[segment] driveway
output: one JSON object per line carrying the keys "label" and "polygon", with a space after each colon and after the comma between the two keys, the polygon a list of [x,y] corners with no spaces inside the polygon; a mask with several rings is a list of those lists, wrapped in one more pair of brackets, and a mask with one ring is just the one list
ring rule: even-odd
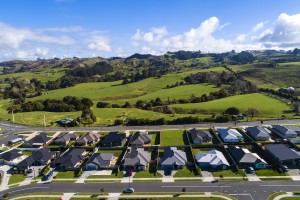
{"label": "driveway", "polygon": [[246,170],[243,170],[246,175],[248,179],[248,181],[261,181],[259,178],[256,174],[247,173]]}
{"label": "driveway", "polygon": [[2,177],[2,181],[0,187],[0,191],[7,189],[8,189],[8,185],[9,179],[11,176],[11,174],[8,174],[8,170],[9,171],[11,167],[7,165],[4,165],[0,167],[1,173],[2,175],[3,173]]}
{"label": "driveway", "polygon": [[32,166],[31,168],[33,171],[27,175],[27,176],[24,181],[20,183],[20,187],[22,185],[27,185],[31,183],[32,179],[34,179],[34,178],[39,176],[39,172],[43,169],[44,166]]}
{"label": "driveway", "polygon": [[207,171],[205,170],[201,170],[201,174],[203,178],[203,182],[211,182],[215,180],[213,176],[212,172]]}
{"label": "driveway", "polygon": [[300,170],[298,169],[290,169],[287,173],[291,176],[292,180],[296,181],[300,181]]}
{"label": "driveway", "polygon": [[164,170],[158,170],[157,172],[163,175],[162,180],[162,182],[175,182],[174,178],[173,177],[176,173],[177,171],[176,170],[172,170],[170,175],[165,175],[165,174]]}
{"label": "driveway", "polygon": [[85,179],[89,176],[93,175],[98,171],[84,171],[77,181],[74,182],[77,183],[84,183]]}

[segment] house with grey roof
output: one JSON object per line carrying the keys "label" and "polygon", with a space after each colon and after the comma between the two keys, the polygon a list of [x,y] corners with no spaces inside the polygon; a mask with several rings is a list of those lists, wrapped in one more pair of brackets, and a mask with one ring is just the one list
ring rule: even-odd
{"label": "house with grey roof", "polygon": [[57,137],[53,142],[53,144],[65,146],[66,145],[71,141],[74,141],[78,139],[79,137],[79,135],[78,134],[70,133],[67,133],[63,134]]}
{"label": "house with grey roof", "polygon": [[27,157],[23,154],[22,155],[22,151],[17,149],[11,149],[13,150],[9,150],[1,153],[0,156],[0,164],[6,165],[10,165],[12,166],[16,165],[24,159]]}
{"label": "house with grey roof", "polygon": [[133,146],[142,146],[146,144],[150,144],[152,140],[152,136],[150,135],[146,132],[136,132],[133,136],[130,142],[130,145]]}
{"label": "house with grey roof", "polygon": [[219,135],[224,142],[229,143],[236,143],[240,142],[244,139],[242,135],[235,129],[227,129],[219,128],[218,130],[217,128],[217,133],[218,131]]}
{"label": "house with grey roof", "polygon": [[172,170],[183,169],[187,162],[187,157],[185,152],[181,150],[177,149],[177,147],[165,147],[164,150],[163,156],[160,161],[161,167],[165,170]]}
{"label": "house with grey roof", "polygon": [[227,160],[221,151],[215,150],[211,150],[206,153],[197,153],[196,158],[199,167],[217,169],[226,169],[230,166]]}
{"label": "house with grey roof", "polygon": [[274,132],[282,137],[289,139],[297,138],[300,133],[300,128],[295,126],[286,126],[276,125],[272,125],[272,129],[270,130],[274,131]]}
{"label": "house with grey roof", "polygon": [[81,149],[73,148],[71,149],[69,149],[63,154],[58,158],[51,163],[51,167],[52,166],[64,171],[67,170],[75,170],[79,168],[83,161],[85,157],[85,149]]}
{"label": "house with grey roof", "polygon": [[212,136],[209,131],[207,131],[199,130],[194,128],[190,130],[189,133],[193,144],[200,144],[204,142],[211,142],[213,137]]}
{"label": "house with grey roof", "polygon": [[251,137],[257,141],[266,141],[270,139],[270,135],[271,131],[266,128],[262,127],[254,126],[256,127],[247,127],[245,130],[247,134],[251,136]]}
{"label": "house with grey roof", "polygon": [[87,171],[94,170],[111,169],[112,167],[112,162],[114,159],[115,158],[113,153],[94,153],[88,160],[85,165],[83,169]]}
{"label": "house with grey roof", "polygon": [[47,145],[53,141],[53,138],[47,135],[47,134],[43,132],[38,135],[37,135],[29,140],[24,142],[22,146],[26,148],[33,148],[42,147]]}
{"label": "house with grey roof", "polygon": [[96,133],[91,131],[92,132],[89,132],[81,136],[75,143],[75,145],[80,146],[86,146],[94,144],[100,141],[101,135],[100,135]]}
{"label": "house with grey roof", "polygon": [[283,144],[266,144],[265,147],[265,151],[271,155],[279,164],[291,166],[300,166],[300,152],[288,147],[287,145]]}
{"label": "house with grey roof", "polygon": [[0,138],[0,147],[4,147],[12,145],[16,143],[16,142],[13,141],[17,140],[17,142],[19,142],[23,141],[24,138],[22,136],[13,134],[3,134],[5,135],[1,135]]}
{"label": "house with grey roof", "polygon": [[15,167],[18,170],[26,170],[30,168],[32,166],[40,166],[49,164],[49,163],[53,157],[54,159],[55,153],[53,152],[49,152],[51,151],[47,148],[40,148],[31,155],[26,158],[17,164]]}
{"label": "house with grey roof", "polygon": [[120,146],[124,145],[124,144],[126,141],[126,135],[125,133],[111,132],[108,134],[107,134],[101,142],[101,146],[104,147],[111,147]]}
{"label": "house with grey roof", "polygon": [[255,153],[250,152],[249,150],[245,148],[241,148],[238,146],[229,146],[227,149],[235,161],[239,166],[244,168],[247,167],[252,167],[256,169],[265,169],[267,166],[267,164],[265,160]]}
{"label": "house with grey roof", "polygon": [[122,162],[123,169],[126,170],[142,171],[147,170],[149,163],[151,159],[151,153],[147,151],[144,150],[146,149],[139,147],[129,147],[127,150],[127,152]]}

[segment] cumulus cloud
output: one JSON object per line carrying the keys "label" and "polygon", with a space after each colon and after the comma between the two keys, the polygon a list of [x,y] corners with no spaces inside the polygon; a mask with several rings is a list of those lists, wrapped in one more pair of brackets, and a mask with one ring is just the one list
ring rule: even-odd
{"label": "cumulus cloud", "polygon": [[263,27],[264,29],[264,26],[269,22],[261,22],[257,24],[252,28],[252,32],[256,32],[262,29]]}
{"label": "cumulus cloud", "polygon": [[88,47],[90,50],[94,50],[99,51],[108,52],[112,51],[112,49],[110,45],[110,41],[109,38],[106,37],[101,35],[93,35],[90,39],[90,41],[88,45]]}
{"label": "cumulus cloud", "polygon": [[164,36],[168,35],[168,31],[167,31],[166,27],[154,27],[148,32],[144,32],[139,29],[138,28],[136,32],[132,37],[133,42],[134,40],[134,46],[138,46],[139,45],[139,41],[151,43],[155,44],[159,42]]}
{"label": "cumulus cloud", "polygon": [[241,42],[245,41],[246,37],[247,37],[246,34],[241,34],[237,36],[236,39],[237,42]]}
{"label": "cumulus cloud", "polygon": [[283,13],[278,16],[278,17],[274,24],[274,27],[270,29],[265,30],[259,37],[258,40],[263,43],[266,47],[272,47],[287,48],[296,47],[300,45],[300,14],[291,15],[285,14],[287,13]]}

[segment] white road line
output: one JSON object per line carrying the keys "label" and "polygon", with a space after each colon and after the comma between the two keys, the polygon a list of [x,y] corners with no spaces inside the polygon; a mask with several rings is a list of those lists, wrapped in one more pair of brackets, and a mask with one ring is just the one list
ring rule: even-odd
{"label": "white road line", "polygon": [[300,185],[260,185],[258,186],[267,187],[300,187]]}
{"label": "white road line", "polygon": [[163,187],[178,188],[186,187],[187,188],[191,187],[198,188],[221,188],[219,187],[228,188],[232,186],[160,186]]}
{"label": "white road line", "polygon": [[254,200],[251,194],[230,194],[228,195],[235,196],[250,196],[251,199]]}
{"label": "white road line", "polygon": [[38,189],[45,188],[50,188],[48,187],[31,187],[33,188],[29,188],[21,189],[9,192],[9,193],[13,193],[26,190]]}

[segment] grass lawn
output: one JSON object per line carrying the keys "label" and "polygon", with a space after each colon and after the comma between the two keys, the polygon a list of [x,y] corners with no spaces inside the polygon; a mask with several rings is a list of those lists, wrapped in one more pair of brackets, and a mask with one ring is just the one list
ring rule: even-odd
{"label": "grass lawn", "polygon": [[139,171],[141,172],[136,172],[134,176],[134,178],[159,178],[163,176],[161,174],[157,172],[155,175],[155,173],[151,173],[148,171]]}
{"label": "grass lawn", "polygon": [[56,132],[47,132],[45,133],[49,136],[53,136]]}
{"label": "grass lawn", "polygon": [[101,178],[123,178],[124,175],[123,172],[119,171],[121,172],[115,173],[110,174],[112,175],[94,175],[88,176],[87,180],[88,179],[91,178],[89,179],[96,178],[94,179]]}
{"label": "grass lawn", "polygon": [[159,145],[159,138],[156,137],[159,137],[160,134],[158,133],[156,134],[151,134],[152,138],[151,145]]}
{"label": "grass lawn", "polygon": [[184,140],[184,135],[183,130],[164,130],[166,131],[161,131],[161,145],[164,146],[181,145],[185,145]]}
{"label": "grass lawn", "polygon": [[32,151],[24,150],[23,149],[22,154],[23,154],[27,156],[33,155],[32,154],[33,152]]}
{"label": "grass lawn", "polygon": [[271,194],[268,198],[268,200],[272,200],[276,197],[283,194],[286,194],[286,192],[278,192]]}
{"label": "grass lawn", "polygon": [[67,171],[63,172],[59,172],[56,176],[56,178],[74,178],[74,171]]}
{"label": "grass lawn", "polygon": [[288,175],[284,173],[280,173],[275,170],[269,169],[263,169],[259,170],[256,170],[255,172],[257,176],[286,176]]}
{"label": "grass lawn", "polygon": [[115,157],[119,157],[123,151],[121,150],[98,150],[97,153],[113,153]]}
{"label": "grass lawn", "polygon": [[25,176],[22,174],[13,174],[10,178],[8,184],[9,185],[21,182],[25,180],[27,176]]}
{"label": "grass lawn", "polygon": [[229,170],[224,170],[215,172],[212,173],[214,177],[220,177],[220,175],[223,175],[223,177],[243,177],[238,173],[234,173],[233,171]]}
{"label": "grass lawn", "polygon": [[172,177],[195,177],[195,176],[194,172],[189,170],[185,165],[184,168],[181,170],[177,170],[176,174]]}

